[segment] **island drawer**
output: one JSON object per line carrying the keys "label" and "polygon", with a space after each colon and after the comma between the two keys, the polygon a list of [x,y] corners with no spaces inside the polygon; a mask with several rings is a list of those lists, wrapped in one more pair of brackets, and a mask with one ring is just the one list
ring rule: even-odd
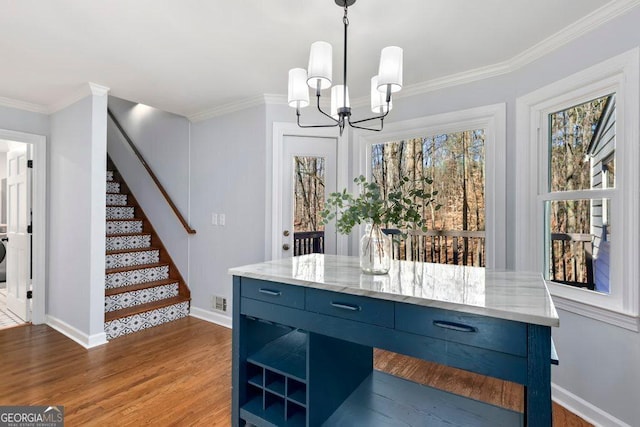
{"label": "island drawer", "polygon": [[527,356],[527,329],[526,324],[518,322],[453,311],[401,303],[396,303],[396,329],[425,336],[446,340],[468,345],[520,356]]}
{"label": "island drawer", "polygon": [[241,285],[241,296],[267,302],[304,310],[305,298],[305,289],[302,287],[273,282],[247,278],[242,278]]}
{"label": "island drawer", "polygon": [[335,292],[307,288],[306,291],[306,310],[309,311],[328,315],[390,328],[394,328],[394,302]]}

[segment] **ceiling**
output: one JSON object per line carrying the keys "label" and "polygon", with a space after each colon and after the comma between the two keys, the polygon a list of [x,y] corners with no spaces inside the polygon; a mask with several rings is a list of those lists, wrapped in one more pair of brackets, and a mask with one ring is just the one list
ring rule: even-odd
{"label": "ceiling", "polygon": [[[186,116],[190,116],[265,94],[286,94],[288,68],[307,66],[309,45],[315,40],[326,40],[334,46],[334,81],[342,73],[342,10],[331,0],[49,0],[0,0],[0,97],[46,107],[52,106],[90,81],[108,87],[112,95]],[[377,73],[380,48],[394,44],[404,48],[404,84],[407,89],[435,79],[509,61],[590,14],[602,15],[617,4],[639,3],[631,0],[358,0],[349,10],[349,86],[353,98],[367,96],[370,77]]]}

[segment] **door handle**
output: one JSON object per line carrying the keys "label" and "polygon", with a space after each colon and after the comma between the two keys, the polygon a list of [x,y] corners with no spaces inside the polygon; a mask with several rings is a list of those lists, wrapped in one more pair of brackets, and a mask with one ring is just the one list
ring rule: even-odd
{"label": "door handle", "polygon": [[282,247],[283,250],[288,251],[290,249],[290,245],[288,244],[283,244]]}

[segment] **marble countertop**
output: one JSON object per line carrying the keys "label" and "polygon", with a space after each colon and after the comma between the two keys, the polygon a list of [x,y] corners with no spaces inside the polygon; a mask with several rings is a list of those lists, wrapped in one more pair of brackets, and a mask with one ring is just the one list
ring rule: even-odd
{"label": "marble countertop", "polygon": [[559,318],[542,276],[538,273],[490,270],[485,268],[403,261],[392,261],[391,269],[387,275],[366,275],[360,270],[358,257],[312,254],[233,268],[228,271],[232,275],[333,291],[469,313],[548,326],[559,326]]}

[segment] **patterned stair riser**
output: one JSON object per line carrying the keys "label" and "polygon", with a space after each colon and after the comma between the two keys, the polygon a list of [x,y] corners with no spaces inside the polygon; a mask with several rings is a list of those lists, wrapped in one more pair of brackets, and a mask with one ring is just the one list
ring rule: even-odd
{"label": "patterned stair riser", "polygon": [[127,203],[127,195],[125,194],[106,194],[106,204],[110,206],[125,206]]}
{"label": "patterned stair riser", "polygon": [[154,281],[168,279],[168,266],[160,266],[158,267],[152,267],[107,274],[105,280],[105,288],[109,289]]}
{"label": "patterned stair riser", "polygon": [[107,181],[113,181],[113,176],[114,172],[112,171],[107,171],[106,173],[106,177]]}
{"label": "patterned stair riser", "polygon": [[120,250],[131,249],[146,248],[151,246],[151,236],[147,234],[143,235],[134,235],[114,236],[106,238],[106,251]]}
{"label": "patterned stair riser", "polygon": [[107,190],[106,188],[107,193],[120,193],[120,183],[111,181],[109,182],[108,180],[107,185]]}
{"label": "patterned stair riser", "polygon": [[141,220],[137,221],[117,221],[109,220],[106,224],[106,234],[109,235],[120,234],[124,234],[141,233],[143,230],[143,224]]}
{"label": "patterned stair riser", "polygon": [[123,318],[105,322],[105,331],[108,339],[112,339],[144,329],[162,324],[188,316],[189,312],[189,305],[187,301],[158,309]]}
{"label": "patterned stair riser", "polygon": [[138,265],[151,264],[159,262],[159,250],[150,250],[148,251],[141,251],[112,254],[107,255],[105,265],[106,269],[126,267]]}
{"label": "patterned stair riser", "polygon": [[106,220],[121,219],[134,219],[134,207],[112,207],[106,206]]}
{"label": "patterned stair riser", "polygon": [[108,312],[164,299],[174,297],[178,295],[178,283],[177,283],[148,288],[105,297],[105,311]]}

